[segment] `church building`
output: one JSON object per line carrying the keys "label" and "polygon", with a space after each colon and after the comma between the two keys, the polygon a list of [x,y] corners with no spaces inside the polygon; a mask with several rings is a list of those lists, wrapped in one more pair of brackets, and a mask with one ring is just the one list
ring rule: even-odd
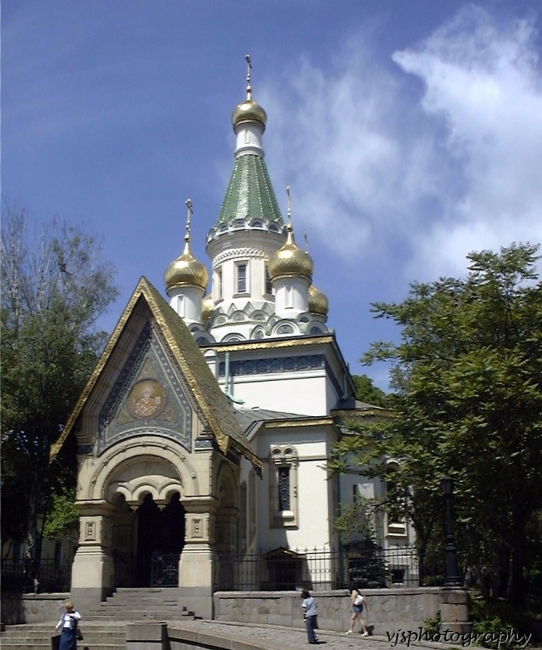
{"label": "church building", "polygon": [[[119,586],[177,585],[180,604],[207,618],[212,617],[212,595],[216,590],[240,588],[255,590],[314,586],[319,581],[331,589],[344,582],[343,563],[329,553],[325,570],[313,571],[304,554],[307,548],[323,552],[341,547],[333,525],[341,503],[352,503],[356,496],[379,497],[386,486],[355,471],[330,479],[324,467],[334,444],[342,435],[345,416],[379,417],[379,408],[356,402],[354,384],[333,332],[327,325],[329,299],[312,284],[314,261],[295,241],[289,201],[286,220],[281,214],[264,159],[263,138],[267,121],[266,111],[252,98],[249,57],[246,98],[233,110],[232,121],[236,142],[234,169],[215,223],[209,223],[206,248],[210,261],[209,269],[191,252],[190,223],[192,205],[189,199],[184,251],[165,270],[165,294],[141,278],[52,453],[53,457],[72,430],[78,441],[77,506],[80,512],[80,536],[72,573],[71,594],[80,607],[97,604]],[[376,530],[380,545],[406,546],[412,535],[407,522],[387,522],[384,517]]]}

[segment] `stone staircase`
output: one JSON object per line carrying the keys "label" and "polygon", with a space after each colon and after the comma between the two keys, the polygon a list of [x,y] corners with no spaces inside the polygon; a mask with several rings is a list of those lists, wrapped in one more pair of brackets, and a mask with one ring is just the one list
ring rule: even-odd
{"label": "stone staircase", "polygon": [[131,621],[154,620],[167,621],[176,620],[183,616],[189,616],[188,612],[178,610],[178,588],[118,588],[115,593],[99,605],[85,612],[84,616],[85,620],[94,621]]}
{"label": "stone staircase", "polygon": [[[5,631],[1,633],[0,642],[2,650],[51,650],[51,638],[55,633],[54,627],[55,623],[35,623],[29,624],[7,626]],[[78,642],[78,649],[101,650],[126,650],[126,623],[107,623],[81,622],[81,629],[85,639]]]}
{"label": "stone staircase", "polygon": [[[176,588],[119,588],[116,592],[100,605],[88,610],[82,611],[81,629],[85,639],[78,642],[78,649],[83,650],[126,650],[126,624],[131,621],[161,621],[194,620],[194,615],[186,610],[178,611],[178,592]],[[51,636],[55,634],[54,627],[57,621],[49,623],[40,623],[8,626],[1,634],[1,650],[51,650]]]}

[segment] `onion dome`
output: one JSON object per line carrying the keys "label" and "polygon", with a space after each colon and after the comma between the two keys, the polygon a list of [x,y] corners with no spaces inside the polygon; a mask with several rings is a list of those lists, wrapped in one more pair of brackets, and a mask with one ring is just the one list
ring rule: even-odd
{"label": "onion dome", "polygon": [[317,315],[327,316],[329,309],[329,302],[327,296],[321,291],[311,284],[308,290],[308,302],[309,312]]}
{"label": "onion dome", "polygon": [[265,128],[267,121],[267,116],[265,110],[253,100],[248,98],[245,101],[237,105],[232,114],[232,122],[234,129],[237,125],[249,122],[258,122]]}
{"label": "onion dome", "polygon": [[245,57],[247,64],[247,97],[245,101],[237,105],[232,114],[232,122],[234,129],[237,125],[249,122],[258,122],[265,129],[267,121],[267,116],[264,109],[252,99],[252,91],[250,79],[250,72],[251,68],[250,57],[247,53]]}
{"label": "onion dome", "polygon": [[182,255],[170,264],[166,270],[164,277],[167,291],[177,287],[186,286],[194,286],[199,287],[205,290],[208,282],[208,272],[205,266],[194,257],[190,249],[189,238],[185,238],[186,243]]}
{"label": "onion dome", "polygon": [[202,304],[202,323],[205,323],[211,316],[214,309],[214,303],[211,292],[203,299]]}
{"label": "onion dome", "polygon": [[286,243],[277,251],[272,256],[269,261],[269,273],[272,281],[280,277],[303,276],[311,279],[313,271],[313,263],[312,259],[308,253],[301,250],[295,242],[292,225],[288,224],[287,228],[288,234]]}

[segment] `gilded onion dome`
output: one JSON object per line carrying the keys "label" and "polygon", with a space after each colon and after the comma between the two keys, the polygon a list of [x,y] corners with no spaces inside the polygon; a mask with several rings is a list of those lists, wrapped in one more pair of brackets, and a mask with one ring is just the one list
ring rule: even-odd
{"label": "gilded onion dome", "polygon": [[250,72],[251,68],[250,57],[247,53],[245,57],[247,64],[247,97],[245,101],[237,105],[232,114],[232,123],[234,128],[239,124],[250,122],[258,122],[265,128],[267,121],[267,116],[264,109],[252,99],[252,91],[250,79]]}
{"label": "gilded onion dome", "polygon": [[214,309],[214,303],[211,292],[203,299],[202,304],[202,323],[205,323],[211,316]]}
{"label": "gilded onion dome", "polygon": [[206,267],[194,257],[190,249],[190,218],[193,211],[191,199],[187,199],[186,203],[188,210],[185,239],[185,246],[182,254],[167,267],[164,277],[167,292],[177,287],[190,286],[200,287],[204,291],[207,285],[209,277]]}
{"label": "gilded onion dome", "polygon": [[308,302],[309,312],[317,315],[327,316],[329,309],[329,302],[327,296],[321,291],[311,284],[308,290]]}
{"label": "gilded onion dome", "polygon": [[182,286],[192,286],[201,287],[204,291],[208,282],[208,272],[205,266],[194,257],[190,249],[189,238],[185,238],[185,246],[182,255],[170,264],[167,268],[164,277],[167,291],[174,288]]}
{"label": "gilded onion dome", "polygon": [[253,100],[249,98],[236,106],[232,114],[232,123],[234,127],[240,124],[251,122],[258,122],[265,128],[267,121],[267,116],[265,110]]}
{"label": "gilded onion dome", "polygon": [[277,251],[272,255],[269,261],[269,273],[272,280],[280,277],[303,276],[311,279],[313,271],[313,262],[311,257],[308,253],[301,250],[295,242],[292,225],[288,224],[287,228],[288,234],[286,243]]}

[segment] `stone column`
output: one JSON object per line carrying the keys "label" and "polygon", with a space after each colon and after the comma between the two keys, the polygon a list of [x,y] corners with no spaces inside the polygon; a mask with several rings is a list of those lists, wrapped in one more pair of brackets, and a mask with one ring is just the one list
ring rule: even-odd
{"label": "stone column", "polygon": [[462,587],[443,587],[440,592],[441,601],[440,608],[441,621],[440,626],[440,632],[443,633],[447,631],[453,633],[465,634],[471,631],[473,625],[470,621],[468,603],[468,594]]}
{"label": "stone column", "polygon": [[76,503],[80,513],[80,529],[79,546],[75,556],[72,570],[71,595],[77,608],[82,610],[99,604],[110,593],[114,586],[114,568],[111,553],[111,538],[113,505],[103,500],[81,501]]}
{"label": "stone column", "polygon": [[204,618],[213,619],[213,603],[212,598],[216,567],[215,536],[215,518],[216,500],[211,497],[192,497],[181,501],[186,511],[185,520],[186,524],[185,543],[180,559],[179,568],[179,609],[185,608]]}

